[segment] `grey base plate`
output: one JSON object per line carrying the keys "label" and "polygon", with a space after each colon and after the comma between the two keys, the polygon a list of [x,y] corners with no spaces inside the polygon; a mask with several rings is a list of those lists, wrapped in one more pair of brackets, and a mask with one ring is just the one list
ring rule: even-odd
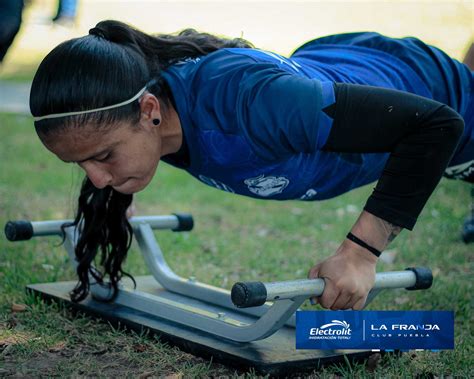
{"label": "grey base plate", "polygon": [[[271,336],[263,340],[247,343],[238,343],[162,319],[158,316],[142,312],[135,309],[111,303],[104,303],[93,300],[90,296],[79,304],[72,303],[68,294],[77,282],[57,282],[51,283],[28,285],[26,289],[46,300],[56,300],[83,312],[102,318],[114,324],[121,324],[138,331],[144,328],[159,335],[162,340],[193,354],[218,362],[244,370],[251,368],[262,374],[279,375],[288,375],[310,371],[331,363],[344,361],[344,354],[350,359],[360,360],[367,357],[373,352],[369,351],[339,350],[295,350],[295,328],[285,326]],[[138,290],[175,300],[179,299],[183,303],[217,312],[224,312],[233,318],[249,322],[249,317],[238,313],[165,291],[151,276],[135,277]]]}

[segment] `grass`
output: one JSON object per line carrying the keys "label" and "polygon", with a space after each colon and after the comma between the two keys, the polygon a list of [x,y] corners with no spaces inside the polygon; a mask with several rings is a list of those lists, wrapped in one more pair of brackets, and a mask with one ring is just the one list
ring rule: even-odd
{"label": "grass", "polygon": [[[147,190],[137,196],[136,203],[139,214],[166,214],[177,211],[193,213],[197,225],[191,233],[160,232],[157,236],[170,265],[180,276],[194,276],[200,281],[227,288],[238,280],[259,280],[268,281],[304,278],[309,267],[315,262],[333,253],[356,218],[371,190],[368,186],[329,201],[312,203],[261,201],[236,196],[207,187],[185,173],[162,164],[156,177]],[[20,243],[10,243],[0,236],[0,375],[77,377],[82,376],[124,377],[171,376],[175,377],[216,376],[235,376],[243,374],[216,363],[200,359],[167,345],[154,336],[125,331],[54,305],[47,305],[24,293],[25,284],[75,279],[58,238],[39,238]],[[381,310],[455,310],[455,350],[438,352],[412,352],[399,357],[374,355],[369,362],[331,366],[313,373],[314,377],[420,377],[445,376],[468,377],[473,375],[472,299],[473,249],[459,241],[460,226],[468,212],[469,187],[463,183],[443,180],[426,206],[414,231],[402,233],[390,247],[395,258],[392,263],[379,262],[377,271],[392,271],[415,265],[432,267],[435,277],[431,290],[417,292],[393,291],[377,298],[368,309]],[[77,168],[62,163],[43,149],[35,135],[30,117],[0,114],[0,224],[16,219],[39,220],[69,218],[73,215],[75,198],[82,175]],[[135,275],[149,274],[134,245],[127,262],[127,269]],[[23,312],[11,312],[12,304],[26,304]],[[252,378],[255,373],[244,374]]]}

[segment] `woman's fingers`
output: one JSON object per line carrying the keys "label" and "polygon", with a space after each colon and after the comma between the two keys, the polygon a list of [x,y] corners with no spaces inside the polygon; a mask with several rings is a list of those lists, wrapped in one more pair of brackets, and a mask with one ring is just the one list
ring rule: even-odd
{"label": "woman's fingers", "polygon": [[319,263],[310,268],[310,269],[307,276],[308,276],[309,280],[310,279],[318,278],[319,276],[319,270],[321,266],[321,263]]}
{"label": "woman's fingers", "polygon": [[136,207],[133,201],[130,206],[127,208],[126,213],[126,218],[129,219],[135,215],[136,211]]}
{"label": "woman's fingers", "polygon": [[354,310],[362,310],[364,307],[367,297],[368,296],[364,296],[364,297],[358,299],[355,303],[351,308]]}
{"label": "woman's fingers", "polygon": [[364,306],[368,295],[366,291],[356,291],[352,289],[341,289],[335,291],[339,291],[339,294],[330,308],[332,310],[340,310],[353,309],[355,310],[362,309]]}
{"label": "woman's fingers", "polygon": [[360,252],[358,246],[354,244],[344,242],[334,255],[313,266],[309,271],[308,276],[310,279],[315,278],[320,278],[324,279],[325,283],[323,294],[318,298],[312,298],[312,304],[319,303],[323,308],[335,310],[344,309],[362,309],[365,303],[369,290],[372,288],[375,281],[375,271],[376,259],[372,259],[373,255],[369,252],[364,251]]}
{"label": "woman's fingers", "polygon": [[333,305],[338,297],[340,292],[340,290],[335,286],[333,281],[332,280],[328,278],[324,278],[325,280],[325,286],[323,294],[318,299],[318,303],[323,307],[328,309],[332,309]]}
{"label": "woman's fingers", "polygon": [[350,293],[346,291],[341,291],[330,309],[333,310],[340,310],[349,309],[351,304],[354,302],[353,294]]}
{"label": "woman's fingers", "polygon": [[[319,277],[319,272],[320,264],[318,264],[312,267],[311,268],[308,273],[308,278],[310,279],[314,279]],[[311,304],[314,305],[318,304],[319,300],[319,298],[317,297],[311,297],[310,300]]]}

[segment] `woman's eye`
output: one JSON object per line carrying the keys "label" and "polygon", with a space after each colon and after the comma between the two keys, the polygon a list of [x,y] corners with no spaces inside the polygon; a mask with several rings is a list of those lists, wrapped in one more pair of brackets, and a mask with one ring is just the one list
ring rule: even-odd
{"label": "woman's eye", "polygon": [[109,159],[111,155],[112,154],[108,153],[102,156],[96,157],[95,160],[99,162],[103,162]]}

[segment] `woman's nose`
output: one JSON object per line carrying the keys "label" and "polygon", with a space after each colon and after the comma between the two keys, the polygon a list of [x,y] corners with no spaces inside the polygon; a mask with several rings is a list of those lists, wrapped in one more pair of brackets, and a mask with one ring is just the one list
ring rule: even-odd
{"label": "woman's nose", "polygon": [[86,173],[86,174],[96,188],[100,189],[104,188],[112,182],[112,176],[109,172],[93,162],[84,162],[79,165]]}

